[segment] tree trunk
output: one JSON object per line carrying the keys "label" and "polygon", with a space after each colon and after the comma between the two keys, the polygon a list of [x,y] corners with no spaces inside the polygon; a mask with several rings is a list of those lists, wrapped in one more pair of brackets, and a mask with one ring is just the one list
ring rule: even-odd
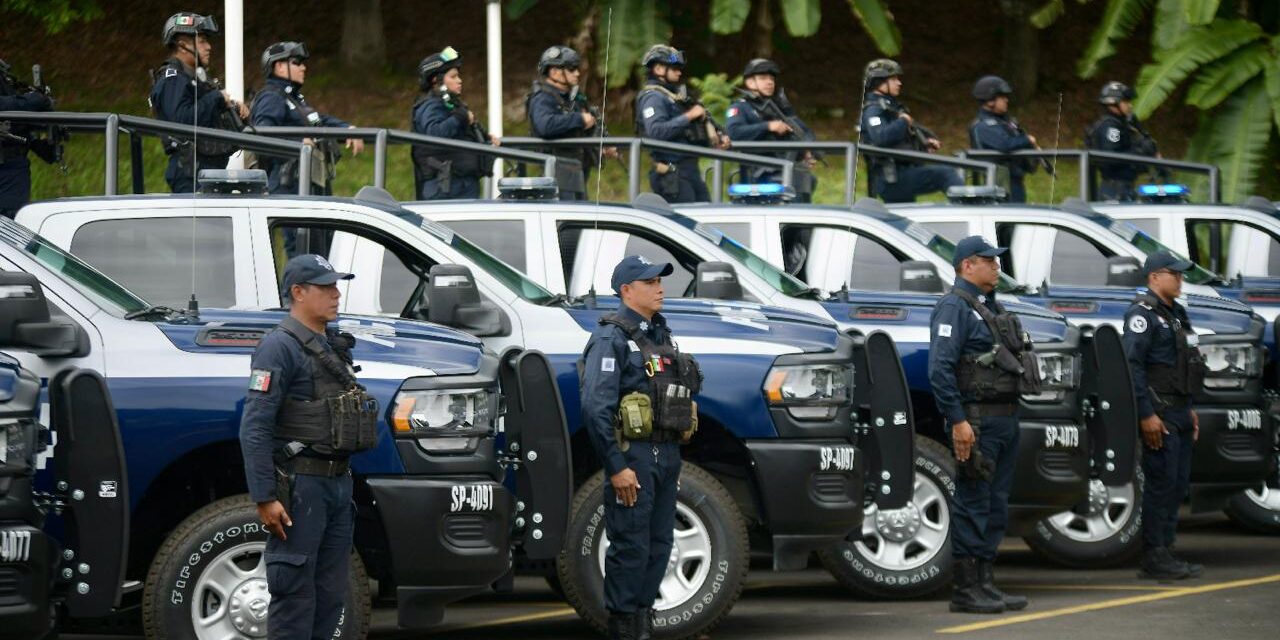
{"label": "tree trunk", "polygon": [[381,8],[381,0],[345,0],[345,6],[341,44],[342,60],[346,66],[368,69],[379,69],[386,65],[386,49]]}
{"label": "tree trunk", "polygon": [[1029,22],[1029,17],[1037,8],[1038,0],[1000,0],[1000,6],[1003,17],[1002,42],[1002,76],[1012,85],[1018,96],[1024,99],[1032,97],[1037,92],[1038,80],[1037,71],[1040,47],[1039,43],[1040,31]]}
{"label": "tree trunk", "polygon": [[773,54],[773,44],[772,39],[774,27],[774,20],[771,7],[772,0],[756,0],[754,9],[755,19],[755,28],[752,32],[751,39],[752,53],[750,57],[754,58],[758,57],[771,58]]}

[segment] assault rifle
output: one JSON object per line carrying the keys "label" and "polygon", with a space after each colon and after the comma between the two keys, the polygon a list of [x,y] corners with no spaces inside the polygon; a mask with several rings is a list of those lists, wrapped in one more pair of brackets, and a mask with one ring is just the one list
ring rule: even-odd
{"label": "assault rifle", "polygon": [[[66,167],[63,162],[65,141],[70,138],[67,128],[55,125],[49,125],[43,129],[43,134],[39,134],[40,129],[24,127],[26,135],[20,135],[4,122],[3,137],[15,142],[24,143],[40,159],[49,164],[58,164],[65,173]],[[11,65],[0,59],[0,72],[16,93],[21,94],[36,92],[44,95],[54,102],[52,89],[44,83],[41,65],[37,64],[32,66],[32,82],[29,84],[22,81],[11,71]]]}

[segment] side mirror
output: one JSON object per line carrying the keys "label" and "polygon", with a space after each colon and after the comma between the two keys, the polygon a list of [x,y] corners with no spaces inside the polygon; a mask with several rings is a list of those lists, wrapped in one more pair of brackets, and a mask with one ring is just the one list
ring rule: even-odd
{"label": "side mirror", "polygon": [[1130,288],[1145,286],[1145,280],[1141,265],[1137,259],[1131,256],[1112,256],[1107,259],[1107,266],[1106,285]]}
{"label": "side mirror", "polygon": [[698,265],[696,274],[695,297],[728,300],[744,300],[744,293],[733,266],[725,262],[703,262]]}
{"label": "side mirror", "polygon": [[0,347],[20,347],[30,350],[33,354],[44,357],[69,357],[87,352],[88,337],[79,326],[73,323],[51,321],[47,302],[41,285],[35,276],[22,272],[0,272]]}
{"label": "side mirror", "polygon": [[925,293],[945,293],[945,286],[934,264],[927,261],[906,261],[900,264],[900,291],[904,292]]}
{"label": "side mirror", "polygon": [[460,329],[479,337],[501,334],[504,325],[502,311],[492,304],[481,300],[470,269],[461,265],[443,264],[432,267],[429,272],[428,295],[428,321]]}

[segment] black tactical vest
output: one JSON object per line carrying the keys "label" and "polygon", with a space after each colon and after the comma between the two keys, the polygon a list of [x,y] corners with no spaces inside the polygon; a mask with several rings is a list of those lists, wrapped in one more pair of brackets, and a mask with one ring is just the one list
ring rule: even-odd
{"label": "black tactical vest", "polygon": [[1148,386],[1159,395],[1185,397],[1194,395],[1202,389],[1207,367],[1197,344],[1190,344],[1188,340],[1194,334],[1189,325],[1182,322],[1156,297],[1148,293],[1138,295],[1134,302],[1155,313],[1167,323],[1174,333],[1175,365],[1155,363],[1147,363]]}
{"label": "black tactical vest", "polygon": [[[681,133],[681,139],[674,141],[681,143],[697,146],[707,147],[711,146],[711,137],[716,128],[712,122],[709,112],[702,120],[693,122]],[[682,109],[693,108],[684,90],[678,93],[661,84],[646,84],[636,97],[636,104],[639,105],[640,100],[645,94],[650,92],[659,93],[673,102]],[[636,113],[636,130],[638,135],[644,136],[643,114],[638,107]]]}
{"label": "black tactical vest", "polygon": [[376,444],[378,403],[356,380],[350,366],[337,355],[336,350],[350,351],[350,334],[338,334],[347,338],[335,346],[330,339],[334,351],[326,350],[320,342],[320,337],[290,316],[281,322],[280,329],[298,341],[312,362],[313,401],[286,397],[279,411],[274,437],[304,443],[322,455],[347,455],[372,448]]}
{"label": "black tactical vest", "polygon": [[[175,58],[171,58],[151,72],[153,86],[165,77],[167,70],[174,69],[178,75],[187,81],[188,86],[195,84],[195,101],[211,92],[222,90],[216,83],[198,79],[188,74],[184,65]],[[201,164],[225,164],[229,158],[237,149],[234,145],[199,137],[196,142],[196,152],[201,158]],[[166,155],[182,153],[189,157],[191,152],[191,140],[161,134],[160,136]],[[223,108],[220,112],[217,128],[232,131],[240,131],[233,121],[229,108]],[[162,120],[155,104],[151,104],[152,114],[157,119]]]}
{"label": "black tactical vest", "polygon": [[956,288],[951,291],[965,301],[981,318],[993,335],[993,350],[989,353],[963,354],[956,372],[959,391],[973,397],[976,402],[987,404],[1016,403],[1019,394],[1035,394],[1041,392],[1041,381],[1029,334],[1024,331],[1018,317],[993,300],[997,313],[993,312],[970,293]]}
{"label": "black tactical vest", "polygon": [[[467,151],[419,145],[413,145],[411,153],[415,171],[415,180],[419,182],[439,177],[443,174],[461,177],[476,177],[489,175],[490,171],[486,168],[486,160],[492,161],[492,157]],[[437,91],[422,94],[412,107],[411,116],[415,116],[419,109],[425,108],[425,104],[432,100],[444,101]],[[458,108],[467,109],[466,105],[456,98],[450,100],[457,103],[450,111]],[[471,142],[478,142],[468,132],[459,139]]]}
{"label": "black tactical vest", "polygon": [[600,324],[612,324],[622,329],[627,336],[640,350],[643,366],[650,383],[648,391],[654,412],[654,429],[678,432],[688,432],[694,426],[693,397],[701,390],[702,374],[695,359],[690,355],[682,353],[669,340],[664,344],[659,344],[650,339],[638,324],[618,314],[608,314],[599,319]]}
{"label": "black tactical vest", "polygon": [[[568,163],[557,163],[555,176],[560,190],[570,192],[585,193],[586,189],[584,168],[592,164],[595,154],[593,149],[585,148],[545,147],[534,150],[579,162],[581,166]],[[560,113],[565,114],[580,113],[582,109],[580,104],[554,88],[535,80],[529,93],[525,99],[525,109],[530,125],[531,135],[546,138],[533,129],[534,124],[530,107],[534,96],[540,93],[547,93],[554,97]],[[584,137],[592,135],[590,131],[580,128],[563,137]]]}

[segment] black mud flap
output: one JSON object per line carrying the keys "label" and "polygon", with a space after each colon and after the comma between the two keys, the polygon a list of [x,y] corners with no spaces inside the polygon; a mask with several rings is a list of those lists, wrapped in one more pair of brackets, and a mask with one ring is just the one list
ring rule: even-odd
{"label": "black mud flap", "polygon": [[857,415],[869,425],[869,437],[862,439],[866,466],[865,487],[874,493],[874,501],[879,509],[897,509],[905,506],[911,500],[914,488],[914,421],[908,387],[896,345],[886,332],[875,331],[865,336],[861,345],[855,346],[855,401],[858,410]]}
{"label": "black mud flap", "polygon": [[523,521],[523,527],[518,526],[515,539],[527,557],[536,560],[552,559],[559,553],[568,524],[572,495],[572,460],[564,408],[550,362],[542,352],[513,350],[503,355],[499,376],[505,400],[506,413],[504,419],[507,451],[518,460],[516,471],[517,522]]}
{"label": "black mud flap", "polygon": [[124,453],[114,408],[102,376],[86,369],[59,372],[50,382],[50,419],[57,438],[54,454],[55,475],[60,487],[64,481],[67,506],[64,515],[66,523],[65,548],[75,555],[62,566],[73,570],[66,602],[67,613],[74,618],[103,617],[119,605],[127,558],[129,530],[129,501]]}
{"label": "black mud flap", "polygon": [[1090,407],[1086,414],[1093,468],[1106,486],[1121,486],[1133,481],[1138,439],[1138,418],[1131,374],[1124,353],[1119,331],[1111,325],[1101,325],[1096,327],[1092,336],[1084,340],[1081,397],[1087,400]]}

